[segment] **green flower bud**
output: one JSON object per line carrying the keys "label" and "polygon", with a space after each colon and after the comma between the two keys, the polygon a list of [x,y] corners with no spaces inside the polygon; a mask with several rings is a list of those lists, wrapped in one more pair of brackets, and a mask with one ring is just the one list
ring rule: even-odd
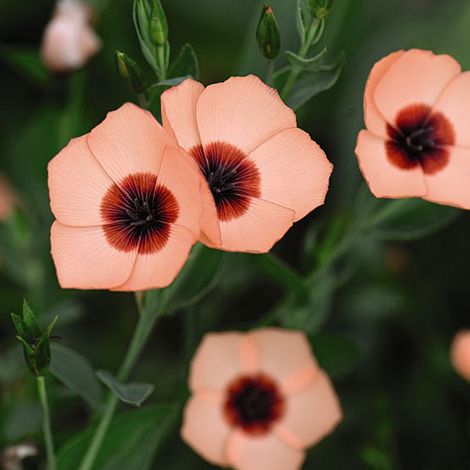
{"label": "green flower bud", "polygon": [[37,376],[44,375],[49,366],[51,354],[50,349],[50,338],[52,330],[57,320],[57,316],[45,330],[41,331],[35,315],[25,300],[23,306],[23,312],[22,316],[12,313],[11,318],[17,332],[17,338],[21,343],[23,347],[24,355],[27,364],[33,374]]}
{"label": "green flower bud", "polygon": [[278,56],[280,49],[280,29],[271,6],[264,5],[262,11],[258,25],[256,34],[258,45],[263,56],[271,60]]}
{"label": "green flower bud", "polygon": [[323,20],[327,17],[333,6],[334,0],[309,0],[310,5],[313,16],[318,20]]}
{"label": "green flower bud", "polygon": [[160,0],[152,0],[151,3],[150,30],[150,35],[155,41],[158,46],[164,46],[168,38],[168,25],[165,13],[161,4]]}
{"label": "green flower bud", "polygon": [[141,94],[145,92],[144,77],[143,73],[139,65],[126,54],[117,50],[115,53],[115,60],[118,73],[121,78],[127,87],[132,93]]}

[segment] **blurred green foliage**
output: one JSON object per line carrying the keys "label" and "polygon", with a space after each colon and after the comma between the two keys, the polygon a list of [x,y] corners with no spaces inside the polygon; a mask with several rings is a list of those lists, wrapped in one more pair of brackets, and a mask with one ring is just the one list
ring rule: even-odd
{"label": "blurred green foliage", "polygon": [[[470,222],[467,214],[417,201],[393,204],[375,200],[363,186],[353,151],[358,130],[362,127],[362,91],[372,64],[393,49],[419,47],[455,56],[464,68],[470,68],[470,5],[464,0],[336,0],[320,47],[327,46],[332,59],[342,52],[347,56],[337,85],[299,109],[299,122],[323,148],[336,166],[326,205],[297,224],[275,248],[276,258],[235,254],[226,256],[202,248],[204,257],[182,274],[194,282],[189,292],[179,280],[169,294],[176,311],[161,318],[132,380],[154,384],[155,390],[142,410],[122,411],[113,423],[97,468],[211,469],[178,438],[179,413],[185,393],[188,362],[204,333],[211,330],[246,329],[272,321],[307,330],[321,365],[332,375],[344,408],[345,419],[336,432],[310,451],[305,469],[464,469],[470,464],[470,388],[450,368],[447,348],[456,329],[470,326],[468,299],[468,238]],[[0,447],[30,439],[41,445],[39,412],[34,387],[23,361],[9,317],[27,296],[44,326],[58,314],[57,332],[62,338],[62,355],[73,349],[84,354],[92,365],[75,365],[96,387],[85,391],[68,384],[53,356],[49,388],[61,468],[73,468],[90,431],[73,436],[96,420],[96,413],[79,398],[88,392],[88,402],[99,410],[101,386],[90,375],[91,367],[117,371],[137,315],[131,295],[103,292],[60,291],[49,255],[49,227],[52,220],[47,198],[47,163],[70,138],[87,132],[124,101],[134,99],[118,78],[114,61],[114,50],[123,51],[139,63],[149,75],[133,26],[131,0],[107,0],[96,25],[105,47],[83,70],[71,76],[52,77],[39,62],[37,52],[43,30],[53,9],[53,1],[0,0],[0,169],[13,183],[22,201],[13,218],[0,226]],[[204,84],[225,79],[228,75],[255,72],[264,78],[267,65],[256,45],[256,29],[262,1],[199,0],[163,1],[169,27],[172,61],[179,51],[193,58],[192,45],[200,62],[193,65]],[[282,49],[298,50],[294,0],[271,1],[282,33]],[[279,69],[288,63],[283,53],[274,62]],[[114,462],[105,458],[116,452]],[[171,77],[181,76],[179,68]]]}

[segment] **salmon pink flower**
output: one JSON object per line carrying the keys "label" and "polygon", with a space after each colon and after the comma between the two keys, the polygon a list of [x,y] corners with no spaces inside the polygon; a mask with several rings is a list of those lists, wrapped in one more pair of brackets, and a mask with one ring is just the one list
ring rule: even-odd
{"label": "salmon pink flower", "polygon": [[328,187],[332,166],[320,148],[307,133],[297,128],[295,113],[283,103],[276,90],[267,86],[257,77],[252,75],[244,77],[233,77],[222,83],[211,85],[206,88],[196,81],[189,79],[162,94],[162,115],[164,128],[173,133],[180,146],[192,156],[206,182],[202,228],[203,233],[202,240],[206,245],[229,251],[266,252],[281,238],[294,222],[298,221],[324,202]]}
{"label": "salmon pink flower", "polygon": [[470,382],[470,330],[463,330],[458,333],[455,337],[452,343],[451,348],[451,361],[454,368],[461,376],[461,377]]}
{"label": "salmon pink flower", "polygon": [[41,50],[41,55],[44,63],[49,70],[56,72],[65,72],[75,70],[80,68],[94,55],[98,52],[101,47],[101,42],[89,23],[92,13],[92,8],[80,0],[59,0],[53,17],[45,29]]}
{"label": "salmon pink flower", "polygon": [[232,467],[238,470],[290,470],[299,469],[305,457],[305,449],[318,442],[334,430],[342,418],[341,408],[329,378],[319,367],[313,356],[309,345],[303,333],[275,328],[266,328],[245,334],[233,332],[206,335],[192,361],[189,384],[192,395],[185,409],[181,434],[186,443],[207,460],[215,465]]}
{"label": "salmon pink flower", "polygon": [[375,196],[392,198],[417,197],[442,204],[470,209],[470,137],[468,115],[470,111],[470,72],[462,73],[460,65],[449,55],[436,55],[429,51],[411,50],[394,52],[377,63],[373,68],[367,81],[364,98],[364,108],[366,129],[359,133],[356,150],[361,170]]}
{"label": "salmon pink flower", "polygon": [[133,291],[166,286],[172,282],[182,266],[195,240],[199,236],[200,202],[199,177],[185,155],[149,112],[128,103],[117,110],[109,113],[105,120],[88,134],[72,140],[48,165],[51,208],[56,218],[51,231],[51,247],[60,285],[65,288],[96,289],[100,288]]}

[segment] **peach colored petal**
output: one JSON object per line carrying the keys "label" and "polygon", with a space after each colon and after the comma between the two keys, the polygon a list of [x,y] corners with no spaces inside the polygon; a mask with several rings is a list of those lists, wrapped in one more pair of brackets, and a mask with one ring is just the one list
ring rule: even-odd
{"label": "peach colored petal", "polygon": [[176,225],[172,225],[169,239],[163,249],[153,254],[138,254],[130,276],[123,284],[113,289],[120,291],[138,291],[165,287],[171,284],[183,266],[195,241],[194,235],[185,228]]}
{"label": "peach colored petal", "polygon": [[227,452],[229,463],[237,470],[299,470],[305,458],[305,454],[302,450],[293,448],[280,439],[273,433],[261,437],[251,438],[238,431],[234,431],[230,436],[227,445]]}
{"label": "peach colored petal", "polygon": [[283,103],[276,90],[267,86],[257,77],[253,75],[244,77],[233,77],[224,82],[208,86],[201,94],[197,104],[197,122],[202,143],[206,145],[215,142],[223,142],[231,144],[247,154],[281,130],[296,127],[296,118],[294,112]]}
{"label": "peach colored petal", "polygon": [[302,447],[308,447],[313,445],[323,439],[326,435],[330,434],[342,419],[342,411],[335,391],[329,379],[322,370],[317,376],[313,383],[307,389],[300,393],[288,397],[287,400],[286,412],[281,422],[277,425],[276,432],[280,438],[293,443],[297,442]]}
{"label": "peach colored petal", "polygon": [[255,198],[251,198],[249,207],[245,214],[239,218],[220,222],[222,241],[222,245],[214,245],[211,240],[201,239],[207,246],[216,248],[227,251],[239,251],[255,253],[265,253],[269,251],[275,243],[281,239],[282,237],[292,225],[295,215],[294,211],[270,202]]}
{"label": "peach colored petal", "polygon": [[6,178],[2,175],[0,175],[0,221],[5,220],[9,218],[13,211],[16,198],[14,194],[13,190],[10,185]]}
{"label": "peach colored petal", "polygon": [[150,113],[130,103],[126,103],[117,110],[108,113],[106,118],[90,132],[87,140],[90,150],[109,176],[118,183],[130,174],[139,173],[146,173],[158,174],[163,154],[164,147],[174,142]]}
{"label": "peach colored petal", "polygon": [[51,252],[56,268],[59,283],[62,288],[93,289],[109,289],[123,284],[128,278],[136,257],[136,252],[121,252],[111,247],[108,243],[101,227],[71,227],[55,221],[51,229]]}
{"label": "peach colored petal", "polygon": [[470,148],[447,147],[450,154],[450,159],[448,163],[443,169],[436,173],[424,176],[427,189],[424,199],[441,204],[454,206],[465,209],[470,209]]}
{"label": "peach colored petal", "polygon": [[261,174],[261,199],[295,210],[295,222],[302,218],[315,208],[323,204],[328,190],[329,180],[333,167],[322,150],[310,137],[307,133],[294,127],[280,132],[254,150],[249,156],[256,164]]}
{"label": "peach colored petal", "polygon": [[302,371],[309,369],[315,371],[319,368],[313,357],[311,348],[304,333],[299,331],[295,331],[276,328],[266,328],[249,333],[249,337],[253,338],[258,348],[259,354],[260,368],[263,372],[277,380],[281,386],[298,371]]}
{"label": "peach colored petal", "polygon": [[426,190],[423,173],[420,167],[405,170],[397,167],[388,160],[385,147],[385,141],[367,131],[363,130],[359,134],[355,151],[358,158],[360,168],[373,194],[377,197],[399,198],[412,197],[421,197],[426,194]]}
{"label": "peach colored petal", "polygon": [[87,135],[74,139],[72,139],[66,147],[60,151],[58,155],[51,160],[48,165],[48,180],[51,208],[56,218],[63,224],[75,226],[90,226],[103,224],[103,219],[100,210],[104,195],[113,182],[98,163],[91,153],[86,142]]}
{"label": "peach colored petal", "polygon": [[197,170],[200,175],[201,212],[201,241],[206,244],[212,246],[220,246],[222,243],[221,232],[216,205],[208,184],[204,177]]}
{"label": "peach colored petal", "polygon": [[461,330],[455,337],[452,343],[450,352],[452,365],[459,374],[466,380],[470,382],[470,330]]}
{"label": "peach colored petal", "polygon": [[83,55],[84,62],[86,62],[98,52],[101,48],[101,42],[100,38],[96,35],[94,31],[91,27],[87,26],[87,27],[82,29],[80,36],[79,41],[80,48]]}
{"label": "peach colored petal", "polygon": [[161,97],[161,105],[163,126],[169,133],[173,133],[179,145],[186,150],[188,150],[201,143],[196,118],[196,106],[199,98],[205,87],[200,83],[191,79],[187,79],[179,85],[166,90]]}
{"label": "peach colored petal", "polygon": [[199,238],[200,230],[201,209],[200,176],[198,172],[191,163],[188,155],[180,149],[171,146],[167,146],[164,151],[161,165],[158,177],[157,184],[167,187],[174,194],[179,206],[178,217],[174,223],[187,229],[193,234],[195,238]]}
{"label": "peach colored petal", "polygon": [[189,381],[189,386],[192,392],[196,392],[207,389],[214,390],[223,390],[233,380],[237,377],[241,370],[241,347],[243,335],[239,333],[229,332],[214,334],[206,334],[204,338],[192,360]]}
{"label": "peach colored petal", "polygon": [[228,464],[225,453],[225,447],[230,431],[230,429],[225,420],[222,413],[222,404],[214,401],[205,399],[197,394],[191,398],[185,408],[184,412],[183,425],[181,431],[182,439],[192,448],[212,464],[224,466]]}
{"label": "peach colored petal", "polygon": [[470,146],[470,125],[468,116],[470,112],[470,72],[464,72],[451,81],[442,93],[435,105],[434,111],[443,113],[445,117],[449,120],[452,125],[455,135],[455,145],[460,146]]}
{"label": "peach colored petal", "polygon": [[375,104],[388,123],[393,124],[399,111],[407,106],[415,104],[422,104],[433,106],[440,94],[450,81],[461,72],[460,64],[448,55],[436,55],[429,51],[418,50],[414,49],[404,53],[392,64],[376,86],[374,94]]}
{"label": "peach colored petal", "polygon": [[391,53],[382,59],[375,64],[371,71],[366,84],[364,96],[364,117],[366,128],[372,133],[381,137],[387,137],[386,127],[386,123],[385,119],[376,106],[374,99],[374,93],[378,83],[388,71],[390,66],[405,52],[401,50]]}

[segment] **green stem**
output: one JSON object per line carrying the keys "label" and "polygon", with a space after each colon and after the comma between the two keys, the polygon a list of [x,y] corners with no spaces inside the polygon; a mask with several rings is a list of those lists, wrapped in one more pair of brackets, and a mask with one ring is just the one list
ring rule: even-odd
{"label": "green stem", "polygon": [[[117,375],[117,379],[122,382],[127,381],[146,343],[161,312],[161,309],[156,310],[155,305],[151,302],[147,301],[145,306],[139,317],[139,319],[126,355]],[[118,398],[110,392],[105,408],[86,453],[82,460],[79,470],[91,470],[93,466],[106,435],[112,420],[118,404]]]}
{"label": "green stem", "polygon": [[157,49],[157,54],[159,69],[159,73],[158,80],[161,81],[166,80],[166,74],[167,70],[166,69],[165,48],[162,46],[158,46]]}
{"label": "green stem", "polygon": [[268,59],[268,64],[266,76],[266,84],[271,85],[272,85],[273,76],[274,68],[273,60],[271,58],[269,61]]}
{"label": "green stem", "polygon": [[42,410],[42,425],[43,431],[46,450],[47,462],[47,470],[55,470],[56,468],[55,454],[52,433],[51,428],[50,413],[47,396],[47,391],[44,376],[37,376],[37,385],[40,402]]}
{"label": "green stem", "polygon": [[[298,56],[302,58],[306,58],[310,48],[314,42],[317,38],[317,33],[322,26],[322,22],[314,19],[310,27],[305,41],[299,50]],[[285,101],[293,89],[298,77],[299,72],[296,68],[293,68],[290,73],[281,92],[281,96]]]}

